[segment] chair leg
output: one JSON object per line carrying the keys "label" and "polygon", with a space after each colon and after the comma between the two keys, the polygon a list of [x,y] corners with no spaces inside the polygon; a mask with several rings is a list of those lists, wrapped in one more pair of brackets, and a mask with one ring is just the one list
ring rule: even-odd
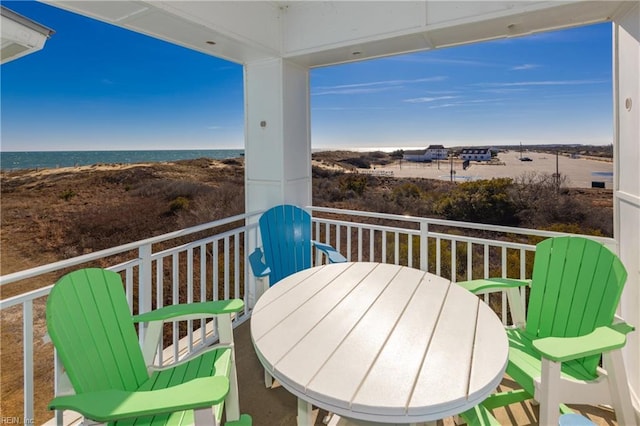
{"label": "chair leg", "polygon": [[557,425],[559,417],[560,393],[561,367],[561,363],[542,358],[541,379],[541,386],[542,386],[540,399],[539,422],[540,425]]}
{"label": "chair leg", "polygon": [[524,305],[522,301],[520,290],[516,287],[512,287],[506,291],[513,324],[517,327],[523,329],[525,325],[526,321],[526,317]]}
{"label": "chair leg", "polygon": [[199,409],[194,411],[194,426],[218,426],[216,418],[211,407],[207,407],[209,408],[205,408]]}
{"label": "chair leg", "polygon": [[225,417],[227,422],[240,420],[239,396],[237,376],[236,366],[235,359],[235,354],[232,354],[232,365],[230,373],[229,382],[229,392],[225,400]]}
{"label": "chair leg", "polygon": [[623,425],[630,425],[636,422],[631,400],[624,363],[622,355],[622,351],[618,349],[603,354],[603,359],[604,367],[607,372],[612,403],[618,424]]}
{"label": "chair leg", "polygon": [[249,286],[248,304],[249,308],[253,309],[253,308],[261,296],[269,287],[269,279],[267,275],[266,277],[262,277],[256,278],[254,282],[256,284],[253,286]]}
{"label": "chair leg", "polygon": [[233,329],[230,314],[224,314],[217,317],[219,340],[221,344],[227,345],[231,345],[231,366],[229,376],[229,391],[225,399],[225,417],[227,421],[234,421],[239,420],[240,416],[238,386],[235,355],[235,348],[233,340]]}

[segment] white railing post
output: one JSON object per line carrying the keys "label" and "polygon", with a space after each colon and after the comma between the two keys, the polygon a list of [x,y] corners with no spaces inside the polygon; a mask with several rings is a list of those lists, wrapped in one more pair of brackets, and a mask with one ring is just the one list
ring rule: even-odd
{"label": "white railing post", "polygon": [[24,408],[24,416],[25,422],[29,420],[33,421],[34,417],[34,395],[33,354],[33,300],[28,300],[23,303],[23,358]]}
{"label": "white railing post", "polygon": [[[140,246],[138,250],[140,262],[139,265],[138,290],[138,314],[149,312],[152,306],[152,246],[150,243]],[[146,331],[146,325],[140,324],[139,334],[140,342],[143,343]]]}
{"label": "white railing post", "polygon": [[427,221],[424,220],[420,222],[420,269],[424,271],[428,271],[428,243],[429,225]]}

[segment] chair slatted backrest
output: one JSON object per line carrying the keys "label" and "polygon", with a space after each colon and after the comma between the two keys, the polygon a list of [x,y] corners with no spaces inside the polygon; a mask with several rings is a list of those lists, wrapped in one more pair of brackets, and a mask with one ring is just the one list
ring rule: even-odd
{"label": "chair slatted backrest", "polygon": [[308,212],[296,206],[290,205],[280,205],[267,210],[261,217],[259,221],[261,236],[266,264],[270,267],[271,272],[269,281],[271,285],[294,273],[312,266],[311,217]]}
{"label": "chair slatted backrest", "polygon": [[[626,270],[618,257],[603,245],[595,241],[581,237],[567,236],[546,239],[536,246],[531,289],[527,311],[526,332],[535,338],[552,336],[557,337],[573,337],[588,334],[598,327],[612,324],[627,276]],[[599,354],[575,362],[590,374],[594,373],[599,361]]]}
{"label": "chair slatted backrest", "polygon": [[54,286],[47,300],[46,315],[48,331],[76,393],[112,389],[135,390],[147,379],[148,375],[119,274],[101,269],[91,268],[71,272],[60,279]]}

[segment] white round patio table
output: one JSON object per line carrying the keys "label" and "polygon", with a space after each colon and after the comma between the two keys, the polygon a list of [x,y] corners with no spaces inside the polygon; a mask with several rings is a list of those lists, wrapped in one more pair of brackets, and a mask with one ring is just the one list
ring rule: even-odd
{"label": "white round patio table", "polygon": [[344,417],[372,422],[407,424],[437,420],[460,413],[478,404],[494,391],[502,379],[508,360],[508,341],[501,322],[492,310],[476,296],[444,278],[409,267],[369,262],[354,262],[320,266],[301,271],[282,280],[265,292],[256,304],[251,317],[251,336],[258,358],[267,371],[299,399],[299,424],[304,424],[309,417],[304,407],[312,404]]}

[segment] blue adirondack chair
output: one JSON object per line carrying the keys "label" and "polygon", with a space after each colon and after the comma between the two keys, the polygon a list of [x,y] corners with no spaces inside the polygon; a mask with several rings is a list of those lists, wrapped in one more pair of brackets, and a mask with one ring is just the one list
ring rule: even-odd
{"label": "blue adirondack chair", "polygon": [[[267,287],[275,284],[279,281],[296,272],[312,267],[313,247],[326,257],[328,263],[334,263],[345,262],[347,259],[331,246],[311,239],[311,217],[309,213],[299,207],[291,205],[278,205],[264,212],[259,220],[259,225],[263,248],[257,248],[249,257],[252,272],[262,284],[261,292],[265,291]],[[271,375],[265,369],[265,385],[270,388],[273,383]]]}
{"label": "blue adirondack chair", "polygon": [[466,281],[458,284],[477,294],[505,290],[510,292],[510,307],[515,309],[515,322],[519,323],[520,311],[524,310],[513,290],[523,285],[531,285],[526,314],[526,323],[519,327],[507,329],[510,345],[507,373],[521,386],[520,390],[490,396],[475,412],[465,413],[470,417],[477,417],[478,412],[487,419],[486,410],[534,398],[540,403],[540,425],[557,425],[560,412],[571,412],[564,404],[607,404],[613,406],[619,424],[633,424],[635,420],[621,350],[626,343],[626,334],[635,329],[617,318],[615,314],[626,279],[627,273],[619,258],[604,246],[593,240],[576,236],[567,236],[546,239],[537,245],[531,281],[500,278]]}
{"label": "blue adirondack chair", "polygon": [[[49,409],[72,410],[80,413],[87,419],[112,425],[199,425],[208,426],[221,424],[223,406],[226,412],[226,426],[251,426],[253,420],[247,415],[240,415],[231,320],[231,315],[243,309],[243,301],[239,299],[167,306],[135,317],[130,314],[120,275],[111,271],[95,268],[76,270],[62,277],[54,286],[47,300],[46,316],[48,331],[63,365],[74,394],[58,396],[50,402]],[[164,321],[216,317],[220,344],[205,350],[201,354],[164,368],[152,366],[157,344],[161,338]],[[149,323],[143,350],[139,344],[134,322]]]}
{"label": "blue adirondack chair", "polygon": [[269,277],[269,286],[294,273],[312,267],[313,248],[320,251],[327,259],[328,263],[344,262],[348,260],[331,246],[311,239],[311,217],[308,212],[296,206],[290,205],[278,205],[264,212],[259,220],[259,225],[263,248],[257,248],[249,257],[252,270],[255,276],[261,278]]}

